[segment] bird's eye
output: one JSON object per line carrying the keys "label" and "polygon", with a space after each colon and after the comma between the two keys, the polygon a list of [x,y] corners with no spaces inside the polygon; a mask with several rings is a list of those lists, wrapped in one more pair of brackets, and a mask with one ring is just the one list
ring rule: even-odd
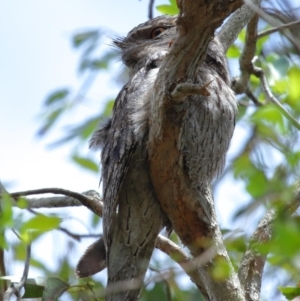
{"label": "bird's eye", "polygon": [[151,38],[153,39],[160,35],[160,34],[166,30],[166,29],[162,27],[158,27],[154,29],[151,33]]}

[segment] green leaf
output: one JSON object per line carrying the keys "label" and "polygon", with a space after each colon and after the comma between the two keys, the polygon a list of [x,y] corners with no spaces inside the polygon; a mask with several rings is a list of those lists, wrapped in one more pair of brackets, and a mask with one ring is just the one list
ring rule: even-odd
{"label": "green leaf", "polygon": [[291,107],[299,112],[300,112],[300,86],[299,82],[300,74],[300,68],[296,66],[293,66],[288,72],[289,92],[289,94],[287,98],[286,97],[286,101]]}
{"label": "green leaf", "polygon": [[257,55],[261,55],[261,53],[263,49],[265,43],[269,38],[269,36],[264,36],[266,37],[263,37],[257,40],[256,47],[256,53]]}
{"label": "green leaf", "polygon": [[[22,299],[30,299],[41,298],[43,295],[44,290],[44,286],[46,279],[43,277],[38,277],[34,278],[28,278],[25,283],[24,286],[25,293],[23,294]],[[9,281],[12,283],[18,283],[22,280],[21,279],[20,277],[12,276],[2,276],[4,277],[0,277],[0,281]]]}
{"label": "green leaf", "polygon": [[254,167],[248,155],[249,154],[243,154],[243,155],[236,159],[233,164],[234,177],[237,178],[244,178],[249,176],[249,172],[251,172],[252,171]]}
{"label": "green leaf", "polygon": [[73,36],[73,46],[76,47],[82,46],[82,45],[88,41],[92,40],[96,40],[99,37],[100,33],[98,30],[93,30],[89,31],[77,34]]}
{"label": "green leaf", "polygon": [[53,126],[64,111],[65,109],[64,107],[60,107],[50,112],[49,116],[47,118],[46,124],[39,129],[37,133],[37,135],[41,136],[46,134]]}
{"label": "green leaf", "polygon": [[[45,267],[45,263],[44,261],[40,261],[32,257],[30,260],[30,266],[33,267],[37,268],[45,272],[47,271],[47,268]],[[31,234],[33,235],[31,236],[34,236],[34,233],[37,233],[35,232]],[[22,261],[25,260],[25,256],[22,260]],[[42,284],[38,283],[36,283],[40,285]],[[36,239],[35,237],[33,240]],[[44,283],[46,281],[45,279]],[[42,277],[37,277],[40,278]],[[39,236],[41,236],[40,234]]]}
{"label": "green leaf", "polygon": [[101,220],[101,219],[98,215],[94,214],[92,216],[92,226],[95,228],[98,224],[99,226],[99,224]]}
{"label": "green leaf", "polygon": [[177,6],[176,0],[169,0],[169,3],[171,4],[161,5],[156,6],[156,9],[163,14],[173,15],[177,15],[179,12],[179,10]]}
{"label": "green leaf", "polygon": [[268,104],[260,108],[252,115],[251,119],[257,124],[259,124],[263,122],[271,123],[273,125],[277,125],[281,131],[281,132],[285,132],[286,128],[285,127],[284,119],[281,113],[276,106],[272,104]]}
{"label": "green leaf", "polygon": [[21,209],[23,209],[27,208],[28,204],[26,199],[23,197],[19,197],[21,198],[18,198],[17,202],[17,206]]}
{"label": "green leaf", "polygon": [[232,44],[229,48],[227,52],[227,57],[230,58],[239,58],[241,53],[239,47],[234,44]]}
{"label": "green leaf", "polygon": [[[283,218],[278,220],[274,223],[274,237],[276,237],[276,241],[272,241],[271,252],[274,254],[280,255],[282,258],[286,258],[292,260],[293,256],[298,256],[299,246],[299,229],[300,223],[297,218],[293,218],[287,219]],[[283,250],[282,247],[284,244],[285,248]]]}
{"label": "green leaf", "polygon": [[12,205],[12,201],[9,195],[8,194],[4,194],[2,197],[1,201],[0,220],[0,228],[4,229],[13,225],[13,216]]}
{"label": "green leaf", "polygon": [[177,15],[179,13],[179,9],[178,9],[176,0],[169,0],[169,3],[171,4],[160,5],[156,6],[156,9],[163,14],[170,15]]}
{"label": "green leaf", "polygon": [[300,161],[300,151],[295,151],[297,152],[290,152],[286,154],[286,157],[288,162],[291,167],[294,167],[298,165]]}
{"label": "green leaf", "polygon": [[232,240],[226,241],[227,250],[229,251],[233,251],[240,252],[242,254],[246,251],[247,247],[246,243],[245,242],[245,237],[241,236],[242,237],[238,237]]}
{"label": "green leaf", "polygon": [[141,300],[142,301],[151,301],[156,300],[167,301],[168,299],[165,290],[165,284],[161,282],[160,283],[156,283],[152,289],[150,290],[146,290],[142,293]]}
{"label": "green leaf", "polygon": [[159,5],[157,6],[156,7],[156,8],[160,13],[170,15],[174,15],[178,14],[179,11],[177,7],[176,8],[170,5]]}
{"label": "green leaf", "polygon": [[68,292],[73,294],[76,293],[82,292],[85,291],[90,290],[90,286],[86,285],[73,285],[75,286],[70,286],[68,290]]}
{"label": "green leaf", "polygon": [[48,105],[55,103],[63,99],[67,96],[69,95],[70,91],[67,89],[60,89],[50,94],[45,101],[45,104]]}
{"label": "green leaf", "polygon": [[25,291],[24,296],[23,294],[22,299],[40,298],[43,296],[44,286],[39,285],[31,283],[25,283],[24,287]]}
{"label": "green leaf", "polygon": [[78,138],[79,137],[85,140],[91,136],[91,135],[95,130],[101,119],[101,116],[100,118],[98,114],[96,117],[93,117],[87,120],[78,126],[71,129],[69,129],[69,135],[56,142],[57,144],[68,141],[74,138]]}
{"label": "green leaf", "polygon": [[118,53],[114,51],[110,51],[110,52],[105,53],[101,58],[97,59],[91,61],[91,65],[92,69],[107,69],[110,62],[117,57]]}
{"label": "green leaf", "polygon": [[278,80],[282,77],[281,76],[279,72],[274,66],[272,63],[266,63],[265,65],[265,69],[267,76],[269,84],[272,86],[274,85],[274,81]]}
{"label": "green leaf", "polygon": [[281,77],[285,77],[287,75],[289,68],[290,70],[291,65],[290,60],[285,56],[280,56],[273,62],[274,68],[280,73]]}
{"label": "green leaf", "polygon": [[250,177],[249,176],[249,181],[247,185],[246,184],[246,189],[253,198],[257,198],[265,194],[267,190],[268,186],[268,182],[266,177],[265,174],[261,171],[256,169],[256,170],[255,174]]}
{"label": "green leaf", "polygon": [[83,123],[80,127],[76,128],[76,132],[84,139],[86,139],[91,136],[91,135],[95,130],[97,126],[98,125],[100,120],[99,116],[97,116],[97,117],[89,119],[89,120]]}
{"label": "green leaf", "polygon": [[42,298],[42,301],[54,301],[64,293],[69,287],[69,285],[61,280],[57,278],[52,277],[47,279],[44,291]]}
{"label": "green leaf", "polygon": [[300,287],[278,287],[278,288],[281,292],[286,298],[287,300],[291,300],[297,297],[298,296],[300,296]]}
{"label": "green leaf", "polygon": [[241,178],[245,180],[246,184],[246,189],[251,196],[257,198],[263,195],[267,191],[268,187],[268,181],[263,171],[257,168],[251,161],[248,154],[244,154],[236,159],[233,164],[234,178]]}
{"label": "green leaf", "polygon": [[55,229],[57,229],[57,228],[61,222],[61,220],[59,217],[53,216],[48,216],[40,214],[35,216],[28,221],[23,224],[22,229],[24,231],[29,231],[33,230],[38,231],[47,231]]}
{"label": "green leaf", "polygon": [[107,117],[111,116],[111,114],[115,101],[116,100],[111,100],[107,102],[106,105],[105,110],[104,108],[103,116]]}
{"label": "green leaf", "polygon": [[278,94],[282,94],[287,93],[288,89],[288,83],[286,79],[278,79],[280,80],[275,80],[272,86],[272,89],[274,93]]}
{"label": "green leaf", "polygon": [[223,281],[228,278],[231,272],[231,267],[221,256],[214,259],[214,265],[212,271],[212,276],[215,280],[219,281]]}
{"label": "green leaf", "polygon": [[238,37],[238,41],[239,40],[244,43],[245,42],[246,32],[245,28],[239,33]]}
{"label": "green leaf", "polygon": [[245,115],[245,114],[247,111],[247,107],[245,106],[240,105],[239,108],[238,112],[237,121],[241,120]]}
{"label": "green leaf", "polygon": [[98,164],[97,164],[93,161],[91,159],[87,158],[80,157],[76,155],[73,155],[72,157],[73,161],[80,165],[80,166],[97,173],[99,172]]}
{"label": "green leaf", "polygon": [[96,70],[97,69],[107,69],[108,67],[108,63],[107,61],[99,60],[93,60],[90,62],[90,66],[91,68]]}
{"label": "green leaf", "polygon": [[87,69],[96,70],[106,70],[108,67],[111,61],[117,57],[118,55],[116,51],[109,51],[97,59],[92,59],[86,56],[83,56],[83,58],[80,64],[79,69],[81,72]]}
{"label": "green leaf", "polygon": [[252,84],[255,88],[256,87],[260,85],[260,79],[254,75],[252,73],[250,76],[250,80],[251,86]]}

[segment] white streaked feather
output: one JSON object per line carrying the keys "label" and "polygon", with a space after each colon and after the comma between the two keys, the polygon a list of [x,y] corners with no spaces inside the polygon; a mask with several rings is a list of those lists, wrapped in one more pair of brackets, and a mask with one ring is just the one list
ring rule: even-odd
{"label": "white streaked feather", "polygon": [[150,104],[153,98],[153,86],[159,70],[160,68],[150,69],[150,70],[146,72],[146,78],[141,82],[141,86],[139,90],[139,94],[130,101],[130,109],[132,113],[130,115],[130,123],[133,128],[133,132],[136,137],[139,140],[147,134],[148,130],[149,112],[150,108]]}

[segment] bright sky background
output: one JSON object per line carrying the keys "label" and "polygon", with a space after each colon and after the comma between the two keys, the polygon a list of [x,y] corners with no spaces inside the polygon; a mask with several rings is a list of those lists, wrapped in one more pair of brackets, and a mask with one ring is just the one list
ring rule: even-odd
{"label": "bright sky background", "polygon": [[[77,77],[76,71],[79,54],[73,50],[70,39],[77,29],[97,28],[102,27],[108,28],[117,33],[125,34],[134,26],[146,20],[147,16],[147,1],[127,1],[126,7],[122,1],[70,0],[59,1],[55,0],[44,0],[6,1],[0,0],[0,119],[0,137],[1,141],[0,160],[0,178],[7,186],[10,191],[24,189],[47,187],[63,187],[80,191],[91,189],[91,184],[98,185],[98,179],[93,175],[85,174],[73,164],[68,161],[69,148],[52,149],[47,152],[45,140],[36,139],[35,134],[41,123],[37,117],[40,112],[42,103],[48,93],[59,87],[78,87],[82,79]],[[115,95],[117,91],[109,92],[104,82],[98,89],[94,99],[95,107],[99,107],[98,102],[103,94]],[[62,134],[57,130],[52,137],[61,138]]]}
{"label": "bright sky background", "polygon": [[[135,0],[123,1],[111,0],[107,1],[85,0],[8,0],[0,0],[0,139],[1,143],[0,152],[0,179],[9,191],[16,191],[50,187],[58,187],[80,192],[92,189],[98,189],[99,176],[85,172],[69,160],[70,149],[69,145],[52,149],[47,148],[48,143],[63,136],[62,128],[56,127],[48,139],[39,139],[35,135],[42,121],[37,117],[41,111],[42,103],[49,92],[61,87],[78,88],[83,79],[77,76],[77,66],[79,55],[72,47],[70,40],[77,29],[107,28],[112,32],[109,38],[114,37],[114,33],[124,35],[135,26],[147,20],[148,8],[148,1],[144,0],[139,1]],[[247,199],[239,187],[228,179],[223,189],[217,194],[216,199],[219,216],[223,226],[229,227],[231,213]],[[117,87],[106,82],[107,77],[101,75],[96,87],[88,94],[91,101],[87,107],[82,106],[80,111],[75,113],[74,120],[82,121],[88,116],[95,115],[95,110],[99,110],[100,106],[99,102],[108,97],[113,97],[118,93]],[[59,246],[55,236],[47,245],[47,249]],[[239,128],[236,135],[240,137],[245,134],[245,130]],[[231,149],[236,149],[240,143],[240,139],[236,139]],[[161,0],[155,4],[168,2]],[[82,251],[88,243],[82,245]],[[45,245],[39,248],[45,251]]]}

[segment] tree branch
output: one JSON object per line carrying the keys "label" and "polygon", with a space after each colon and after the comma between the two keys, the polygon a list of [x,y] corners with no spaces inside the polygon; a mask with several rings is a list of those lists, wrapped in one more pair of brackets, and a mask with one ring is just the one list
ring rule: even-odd
{"label": "tree branch", "polygon": [[62,227],[57,228],[62,232],[63,232],[69,236],[73,239],[77,241],[80,241],[82,237],[83,238],[92,238],[90,237],[98,238],[102,235],[98,234],[77,234],[73,233],[67,229]]}
{"label": "tree branch", "polygon": [[[275,18],[271,15],[265,12],[255,3],[250,0],[244,0],[247,5],[256,13],[263,19],[271,25],[275,27],[277,27],[283,25],[282,22]],[[299,41],[293,37],[290,33],[286,32],[283,32],[286,37],[300,50],[300,41]]]}
{"label": "tree branch", "polygon": [[191,257],[186,254],[179,246],[165,237],[159,235],[157,240],[156,243],[156,247],[166,254],[177,263],[181,266],[181,267],[192,280],[199,289],[200,291],[204,291],[205,289],[203,286],[203,282],[197,270],[197,266]]}
{"label": "tree branch", "polygon": [[258,32],[257,38],[261,38],[265,36],[269,35],[273,33],[287,29],[294,28],[292,27],[297,27],[297,25],[300,25],[300,20],[298,20],[286,24],[280,25],[276,27],[271,28],[263,31],[259,33]]}
{"label": "tree branch", "polygon": [[[30,198],[26,197],[25,199],[27,204],[27,208],[33,209],[48,208],[54,208],[73,207],[82,206],[83,204],[76,198],[68,196],[56,196],[52,197],[32,198]],[[89,197],[100,199],[100,195],[97,191],[93,190],[88,191],[80,193],[84,196]],[[18,207],[18,203],[16,201],[13,205],[13,207]],[[35,193],[31,194],[34,195]]]}
{"label": "tree branch", "polygon": [[155,0],[149,0],[148,9],[148,18],[151,19],[153,18],[153,8]]}
{"label": "tree branch", "polygon": [[270,89],[266,78],[263,70],[262,69],[255,66],[253,66],[253,74],[255,74],[261,81],[262,90],[263,90],[268,100],[269,101],[276,105],[279,110],[291,123],[294,126],[299,130],[300,130],[300,123],[289,113],[277,99],[272,93]]}
{"label": "tree branch", "polygon": [[20,292],[23,287],[24,286],[28,276],[29,266],[31,254],[31,243],[29,243],[26,248],[26,258],[23,273],[22,277],[19,283],[17,284],[11,283],[10,287],[7,290],[4,295],[4,301],[9,301],[11,296],[14,294],[15,295],[16,295],[18,301],[22,300],[21,299],[21,297]]}
{"label": "tree branch", "polygon": [[9,194],[12,198],[17,199],[18,197],[22,197],[30,195],[42,194],[49,193],[64,195],[68,196],[70,198],[47,198],[45,204],[35,201],[33,199],[29,200],[30,208],[37,208],[46,207],[50,208],[51,204],[55,207],[63,207],[58,203],[63,201],[68,206],[78,206],[78,201],[83,205],[88,208],[98,216],[102,216],[102,206],[99,206],[98,202],[99,200],[99,194],[95,191],[89,191],[82,194],[68,190],[63,189],[59,188],[43,188],[45,189],[40,189],[24,191],[12,193]]}
{"label": "tree branch", "polygon": [[[224,47],[225,51],[226,52],[230,46],[236,39],[238,35],[241,31],[249,22],[253,17],[255,13],[248,5],[244,4],[244,5],[233,13],[228,20],[223,26],[219,32],[218,35],[219,38]],[[254,3],[258,6],[259,6],[262,0],[254,0],[253,3]]]}
{"label": "tree branch", "polygon": [[[225,18],[243,3],[240,1],[184,1],[178,1],[180,12],[177,22],[178,37],[174,42],[169,54],[160,69],[157,77],[153,94],[156,98],[151,101],[151,109],[149,143],[150,173],[158,199],[171,222],[176,232],[182,241],[190,250],[194,257],[201,256],[206,246],[211,246],[217,256],[204,266],[197,269],[205,289],[201,291],[207,300],[244,300],[243,293],[240,287],[238,278],[234,271],[223,243],[214,208],[214,203],[210,189],[206,190],[201,200],[195,199],[195,195],[186,184],[186,180],[182,162],[182,155],[178,147],[181,135],[182,124],[185,112],[176,110],[176,101],[170,96],[178,85],[194,82],[197,69],[206,56],[207,47],[217,27],[219,27]],[[223,281],[214,279],[211,275],[214,265],[217,260],[225,262],[231,272],[229,277]],[[174,118],[168,117],[167,112],[173,109],[176,113]]]}
{"label": "tree branch", "polygon": [[[102,217],[103,203],[99,194],[93,190],[88,191],[81,194],[76,192],[58,188],[45,188],[43,189],[31,190],[20,192],[11,193],[10,196],[16,199],[24,196],[48,193],[61,194],[65,195],[69,197],[50,197],[35,199],[30,199],[26,198],[27,203],[29,208],[51,208],[70,207],[83,205],[98,215]],[[198,287],[202,287],[202,282],[197,272],[194,264],[191,258],[178,246],[166,237],[159,235],[156,242],[156,248],[159,249],[166,254],[182,267],[185,272],[190,276],[192,280]],[[60,229],[77,240],[78,236],[71,233],[65,229]]]}
{"label": "tree branch", "polygon": [[[300,129],[300,124],[282,105],[274,96],[271,91],[267,82],[266,78],[262,69],[254,66],[253,61],[256,49],[257,33],[257,27],[258,17],[256,14],[248,24],[247,29],[245,41],[245,45],[241,56],[239,61],[240,65],[241,75],[233,79],[232,83],[232,87],[235,93],[239,94],[244,93],[249,94],[248,81],[249,83],[250,74],[256,75],[261,81],[262,88],[268,100],[276,105],[280,111],[299,131]],[[260,12],[259,8],[255,9]]]}
{"label": "tree branch", "polygon": [[253,65],[252,61],[256,51],[257,33],[257,29],[258,17],[259,16],[255,15],[251,20],[247,26],[246,36],[245,43],[241,56],[239,60],[240,68],[241,73],[239,77],[234,78],[232,82],[232,87],[236,94],[246,93],[247,90],[249,90],[248,86],[249,80]]}
{"label": "tree branch", "polygon": [[261,221],[258,226],[256,230],[250,239],[249,247],[248,248],[244,255],[239,268],[239,278],[244,289],[247,301],[260,301],[260,295],[262,276],[267,254],[262,254],[258,251],[260,247],[270,240],[272,236],[271,226],[276,216],[275,210],[271,209],[265,216]]}
{"label": "tree branch", "polygon": [[[274,222],[278,216],[279,210],[271,209],[264,217],[260,222],[257,228],[251,237],[249,245],[241,261],[239,269],[239,278],[245,292],[247,301],[259,301],[260,299],[261,284],[263,271],[268,252],[266,251],[263,255],[261,252],[262,246],[266,247],[266,243],[270,241],[272,237],[272,227]],[[300,205],[300,187],[296,191],[294,200],[286,206],[283,210],[290,215],[296,211]]]}

